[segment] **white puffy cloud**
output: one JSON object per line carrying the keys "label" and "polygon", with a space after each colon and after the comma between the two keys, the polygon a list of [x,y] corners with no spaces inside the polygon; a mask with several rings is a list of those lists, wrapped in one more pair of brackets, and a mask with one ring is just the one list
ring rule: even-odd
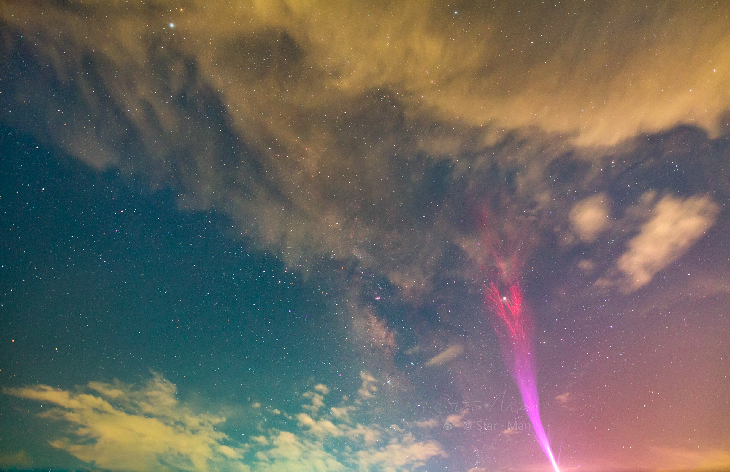
{"label": "white puffy cloud", "polygon": [[606,229],[609,224],[609,219],[610,213],[608,200],[606,194],[599,194],[580,201],[571,209],[570,218],[574,230],[580,238],[586,241],[591,241],[595,239],[600,232]]}
{"label": "white puffy cloud", "polygon": [[655,274],[685,253],[693,243],[701,237],[714,223],[719,207],[709,196],[697,196],[683,199],[666,195],[651,210],[652,216],[641,228],[639,234],[629,241],[627,251],[617,260],[616,267],[624,275],[629,290],[636,290],[650,281]]}

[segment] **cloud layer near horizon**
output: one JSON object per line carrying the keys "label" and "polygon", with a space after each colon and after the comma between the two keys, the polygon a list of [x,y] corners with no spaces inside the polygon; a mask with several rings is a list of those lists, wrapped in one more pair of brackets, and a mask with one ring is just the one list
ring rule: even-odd
{"label": "cloud layer near horizon", "polygon": [[[66,390],[45,385],[3,389],[4,394],[42,403],[50,408],[38,416],[64,425],[48,443],[53,447],[66,452],[92,466],[109,470],[158,471],[234,471],[238,472],[380,470],[391,472],[419,470],[431,460],[448,457],[443,445],[434,438],[446,421],[456,430],[440,435],[441,439],[468,444],[471,437],[468,424],[476,428],[475,418],[483,418],[485,413],[474,415],[473,405],[453,410],[454,403],[446,403],[451,409],[441,406],[435,416],[393,424],[384,423],[376,386],[380,382],[368,372],[362,372],[360,390],[335,401],[328,386],[316,384],[299,396],[301,403],[299,412],[286,412],[257,402],[244,406],[222,407],[219,414],[204,413],[178,398],[177,387],[155,372],[145,385],[137,387],[117,381],[110,383],[91,381],[87,386]],[[652,470],[702,470],[727,467],[730,459],[726,451],[713,447],[700,451],[679,445],[657,446],[649,439],[635,443],[637,457],[633,465]],[[594,456],[582,461],[581,468],[600,472],[610,466],[620,469],[627,465],[621,460],[598,459]],[[239,427],[248,432],[246,441],[238,440],[225,433],[227,420],[226,415],[246,419],[246,424]],[[38,466],[32,457],[22,450],[1,460],[8,465]],[[565,414],[586,410],[575,400],[570,392],[557,397]],[[517,437],[530,434],[503,428],[490,433],[509,443]],[[367,409],[378,411],[379,422],[367,413]],[[489,410],[497,425],[505,428],[493,411]],[[497,395],[495,404],[498,411],[504,399]]]}
{"label": "cloud layer near horizon", "polygon": [[[153,378],[140,388],[118,382],[111,383],[91,382],[85,387],[70,391],[42,385],[32,387],[4,389],[4,394],[55,405],[39,416],[67,424],[71,429],[50,441],[51,446],[64,451],[89,464],[106,469],[144,471],[152,470],[229,471],[253,472],[266,471],[317,471],[369,470],[375,466],[379,470],[405,471],[414,470],[433,457],[446,455],[439,443],[428,439],[418,439],[413,433],[375,423],[363,424],[354,419],[366,401],[374,398],[372,385],[375,380],[370,374],[362,372],[362,388],[354,402],[326,408],[324,400],[330,389],[320,383],[302,395],[302,412],[291,414],[277,410],[263,410],[258,402],[248,409],[261,411],[257,419],[245,427],[259,433],[245,444],[235,440],[222,432],[226,416],[197,412],[177,399],[177,388],[159,374],[153,373]],[[270,426],[280,416],[298,427],[289,431]]]}

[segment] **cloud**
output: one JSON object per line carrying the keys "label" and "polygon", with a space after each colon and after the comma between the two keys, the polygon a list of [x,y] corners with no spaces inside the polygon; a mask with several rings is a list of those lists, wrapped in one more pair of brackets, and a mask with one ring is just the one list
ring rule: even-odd
{"label": "cloud", "polygon": [[566,393],[559,395],[558,394],[555,398],[559,403],[564,405],[565,404],[569,402],[570,392],[566,392]]}
{"label": "cloud", "polygon": [[345,466],[341,463],[331,454],[325,451],[322,443],[301,438],[292,433],[285,431],[281,431],[271,439],[271,447],[256,454],[256,464],[254,470],[263,472],[286,471],[302,472],[307,471],[336,471],[347,470]]}
{"label": "cloud", "polygon": [[376,450],[358,451],[358,464],[361,469],[368,470],[372,470],[372,468],[389,472],[401,469],[405,466],[412,468],[417,468],[425,465],[426,461],[435,456],[445,456],[446,454],[438,443],[434,441],[421,442],[417,442],[411,433],[407,433],[404,439],[399,443],[390,444]]}
{"label": "cloud", "polygon": [[[300,435],[282,431],[277,433],[265,443],[274,446],[256,454],[257,461],[253,466],[253,470],[369,470],[374,466],[380,470],[397,471],[413,470],[424,465],[431,458],[446,455],[439,443],[433,440],[419,440],[414,435],[396,427],[385,428],[377,424],[364,424],[353,421],[349,414],[358,412],[360,400],[356,400],[353,405],[345,403],[330,409],[331,413],[319,414],[312,408],[304,408],[315,412],[311,415],[302,412],[296,416]],[[370,373],[362,372],[360,376],[364,383],[359,393],[370,401],[375,399],[375,391],[371,384],[377,381]],[[347,446],[339,450],[324,450],[323,444],[345,439]],[[324,406],[323,399],[306,393],[302,396]],[[318,384],[319,390],[325,386]]]}
{"label": "cloud", "polygon": [[5,467],[10,467],[29,468],[33,462],[29,456],[24,450],[20,450],[19,452],[13,453],[0,454],[0,466]]}
{"label": "cloud", "polygon": [[[311,401],[311,405],[303,405],[303,408],[310,410],[314,414],[316,415],[318,411],[324,404],[324,396],[326,393],[321,394],[319,393],[309,391],[304,393],[303,397]],[[315,386],[315,390],[320,391],[322,389],[318,389],[319,385]]]}
{"label": "cloud", "polygon": [[[40,416],[70,425],[68,432],[50,441],[52,446],[96,467],[117,470],[205,470],[253,472],[276,471],[336,471],[379,466],[384,470],[407,471],[420,467],[433,457],[446,454],[435,440],[416,438],[413,434],[392,428],[384,428],[375,422],[366,424],[353,420],[352,414],[362,415],[356,402],[348,404],[346,395],[339,406],[326,409],[324,399],[330,389],[323,384],[316,384],[313,390],[301,395],[311,403],[303,405],[306,412],[278,415],[272,414],[271,421],[251,426],[263,434],[252,436],[249,443],[237,443],[222,432],[226,418],[222,415],[195,412],[189,407],[176,399],[177,388],[157,373],[144,387],[136,388],[117,381],[113,383],[90,382],[85,389],[70,391],[43,385],[32,387],[4,389],[5,394],[55,405],[52,409]],[[376,379],[370,373],[362,372],[363,390],[370,401],[376,400],[374,385]],[[269,426],[282,416],[296,420],[296,429],[290,430]],[[17,465],[28,458],[22,452],[4,459]],[[325,448],[325,443],[339,446]],[[283,421],[282,426],[293,423]]]}
{"label": "cloud", "polygon": [[[33,387],[6,389],[5,394],[52,404],[57,407],[40,416],[67,423],[73,427],[69,436],[51,440],[51,445],[97,467],[115,469],[122,465],[127,470],[209,470],[232,459],[241,459],[242,450],[227,446],[227,436],[216,429],[225,419],[216,415],[196,414],[175,399],[176,388],[157,373],[142,389],[136,390],[119,383],[113,385],[96,382],[89,383],[88,389],[99,394],[72,392],[43,385]],[[242,467],[231,470],[247,470]]]}
{"label": "cloud", "polygon": [[[489,9],[465,8],[458,11],[432,3],[401,2],[375,12],[361,4],[336,7],[318,1],[304,6],[292,0],[272,9],[251,3],[246,11],[222,6],[207,12],[196,2],[178,14],[178,34],[197,42],[192,47],[180,40],[180,46],[195,54],[204,72],[241,115],[245,105],[256,108],[274,105],[281,111],[272,94],[289,89],[284,102],[324,104],[358,95],[363,89],[388,88],[399,90],[416,110],[432,108],[445,120],[459,117],[476,126],[490,124],[509,129],[536,126],[549,131],[578,134],[582,142],[612,143],[644,131],[664,130],[680,122],[698,122],[712,129],[716,117],[730,106],[726,52],[730,41],[721,19],[728,9],[720,6],[700,12],[679,2],[653,10],[650,18],[642,7],[626,6],[620,9],[573,4],[559,7],[536,5],[513,21],[514,10],[507,5]],[[255,83],[269,90],[262,98],[247,97],[242,86]],[[691,24],[704,26],[703,31],[686,31]],[[131,49],[135,44],[128,38],[122,43]],[[545,26],[561,23],[559,32]],[[276,126],[277,118],[270,118],[269,130]],[[217,22],[219,29],[211,31],[208,26]],[[244,18],[250,21],[245,27],[238,26]]]}
{"label": "cloud", "polygon": [[456,344],[449,347],[427,361],[426,365],[430,366],[434,365],[438,365],[446,363],[454,359],[460,355],[463,351],[463,346]]}
{"label": "cloud", "polygon": [[[173,10],[156,3],[147,8],[114,2],[4,2],[0,15],[7,39],[0,97],[4,121],[98,169],[112,169],[153,189],[173,188],[181,210],[216,210],[229,216],[235,233],[277,253],[289,266],[309,270],[320,257],[351,261],[384,274],[405,293],[421,294],[430,290],[434,274],[447,268],[452,251],[474,236],[463,222],[477,198],[492,198],[499,187],[521,206],[539,210],[554,198],[547,189],[545,167],[578,145],[615,143],[645,132],[665,130],[682,123],[694,123],[712,132],[730,103],[730,40],[724,20],[728,7],[722,3],[701,10],[679,1],[651,11],[630,4],[617,9],[594,4],[537,5],[516,15],[510,3],[489,8],[447,8],[436,2],[397,2],[377,11],[360,4],[239,2],[234,6],[192,0]],[[592,238],[599,229],[594,206],[575,210],[574,227],[581,237]]]}
{"label": "cloud", "polygon": [[652,218],[641,227],[639,234],[629,241],[627,251],[618,259],[616,266],[625,277],[630,291],[636,290],[649,282],[654,275],[669,264],[676,260],[698,239],[712,226],[719,209],[709,196],[697,196],[683,199],[666,195],[652,208]]}
{"label": "cloud", "polygon": [[608,226],[610,213],[607,196],[604,194],[599,194],[585,199],[575,204],[570,213],[570,220],[575,231],[581,239],[588,241],[594,240],[598,234]]}
{"label": "cloud", "polygon": [[376,379],[368,372],[362,371],[360,375],[362,382],[360,389],[358,391],[359,401],[366,400],[374,398],[376,391],[377,393]]}
{"label": "cloud", "polygon": [[661,470],[671,471],[673,470],[677,471],[690,470],[699,472],[706,471],[715,471],[730,470],[730,451],[712,448],[710,448],[700,451],[691,449],[658,447],[652,447],[650,453],[652,459],[653,465]]}

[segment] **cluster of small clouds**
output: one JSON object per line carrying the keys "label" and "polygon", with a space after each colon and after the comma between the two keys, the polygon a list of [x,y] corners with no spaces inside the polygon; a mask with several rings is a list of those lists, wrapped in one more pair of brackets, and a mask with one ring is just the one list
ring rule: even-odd
{"label": "cluster of small clouds", "polygon": [[[66,434],[50,441],[50,445],[96,467],[113,470],[145,471],[149,470],[232,471],[250,472],[267,471],[312,471],[370,470],[409,471],[424,465],[431,458],[446,455],[440,444],[432,439],[418,439],[415,435],[396,426],[383,427],[375,422],[364,424],[355,420],[353,414],[359,412],[366,403],[376,397],[375,378],[367,372],[361,372],[362,385],[352,402],[344,395],[338,406],[326,407],[325,398],[331,391],[326,385],[318,384],[302,395],[302,412],[292,414],[273,409],[269,414],[284,417],[299,428],[291,431],[259,425],[252,425],[259,433],[246,443],[239,443],[223,433],[226,416],[197,412],[177,398],[177,388],[157,372],[141,389],[117,381],[113,383],[91,382],[85,387],[70,391],[44,385],[5,389],[4,394],[54,405],[40,417],[64,423],[69,427]],[[29,464],[33,460],[21,451],[8,459]],[[255,403],[250,408],[261,411],[261,403]]]}

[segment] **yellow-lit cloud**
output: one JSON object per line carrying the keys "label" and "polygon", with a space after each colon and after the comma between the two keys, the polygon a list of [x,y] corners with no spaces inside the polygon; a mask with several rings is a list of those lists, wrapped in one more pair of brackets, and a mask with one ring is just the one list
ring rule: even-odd
{"label": "yellow-lit cloud", "polygon": [[[43,385],[34,387],[7,389],[6,394],[52,404],[57,407],[41,416],[67,423],[73,427],[71,436],[51,440],[52,447],[64,450],[81,460],[102,468],[143,471],[150,470],[210,470],[215,464],[242,458],[242,449],[227,445],[227,435],[215,430],[225,419],[219,416],[195,413],[175,399],[176,387],[156,373],[142,390],[133,390],[128,386],[91,382],[88,387],[94,394],[67,391]],[[243,466],[236,470],[248,470]]]}
{"label": "yellow-lit cloud", "polygon": [[29,468],[33,463],[30,457],[23,449],[15,453],[0,454],[0,466],[10,468],[10,467],[25,468]]}
{"label": "yellow-lit cloud", "polygon": [[373,470],[396,471],[406,467],[419,467],[424,466],[427,460],[435,456],[441,456],[445,455],[443,449],[436,441],[420,442],[416,441],[412,434],[407,433],[402,441],[396,444],[392,444],[373,450],[358,451],[358,464],[361,470]]}
{"label": "yellow-lit cloud", "polygon": [[[375,8],[368,4],[288,1],[277,2],[245,1],[230,4],[190,1],[175,5],[154,3],[148,8],[124,2],[3,2],[0,17],[9,28],[7,49],[13,53],[31,47],[39,67],[27,74],[28,88],[13,88],[2,94],[12,112],[4,116],[11,123],[99,169],[116,168],[124,175],[143,176],[150,188],[174,187],[180,208],[191,210],[215,209],[230,216],[238,233],[276,251],[289,266],[309,267],[316,257],[351,258],[385,273],[405,293],[427,292],[431,276],[440,268],[445,245],[461,241],[448,212],[442,190],[453,176],[462,190],[478,193],[485,187],[478,177],[490,171],[496,159],[519,164],[518,190],[539,206],[551,201],[541,169],[567,147],[614,143],[647,132],[666,130],[680,123],[693,123],[713,133],[730,104],[730,38],[725,19],[730,8],[722,2],[702,8],[677,0],[651,9],[627,3],[619,7],[575,1],[518,8],[511,3],[450,7],[438,2],[397,2]],[[501,156],[483,152],[487,145],[510,142],[515,133],[530,134],[555,145],[505,145]],[[576,227],[586,238],[594,235],[584,213]]]}
{"label": "yellow-lit cloud", "polygon": [[663,472],[680,471],[685,471],[689,470],[697,472],[725,471],[730,470],[730,451],[714,448],[702,450],[683,448],[652,447],[650,453],[651,460],[646,461],[658,470]]}
{"label": "yellow-lit cloud", "polygon": [[[311,401],[303,407],[307,412],[283,416],[296,419],[297,429],[289,431],[271,427],[261,427],[264,434],[253,437],[247,444],[236,443],[220,431],[225,421],[225,416],[196,412],[176,399],[176,387],[157,373],[153,378],[140,390],[118,382],[111,384],[91,381],[86,389],[68,391],[43,385],[32,387],[5,389],[5,394],[55,405],[44,417],[71,425],[66,435],[49,440],[52,446],[94,466],[114,470],[149,471],[182,470],[199,471],[214,470],[259,472],[270,471],[330,471],[349,470],[376,466],[395,471],[413,470],[435,456],[446,455],[440,445],[432,440],[420,440],[410,433],[380,426],[376,423],[364,424],[353,421],[348,414],[357,410],[359,402],[339,405],[330,412],[320,413],[329,390],[324,384],[317,384],[312,391],[305,392],[302,397]],[[375,377],[364,371],[361,376],[363,381],[361,396],[366,400],[373,399]],[[323,445],[337,438],[347,438],[346,448],[325,450]],[[4,459],[18,466],[29,461],[23,452]]]}

